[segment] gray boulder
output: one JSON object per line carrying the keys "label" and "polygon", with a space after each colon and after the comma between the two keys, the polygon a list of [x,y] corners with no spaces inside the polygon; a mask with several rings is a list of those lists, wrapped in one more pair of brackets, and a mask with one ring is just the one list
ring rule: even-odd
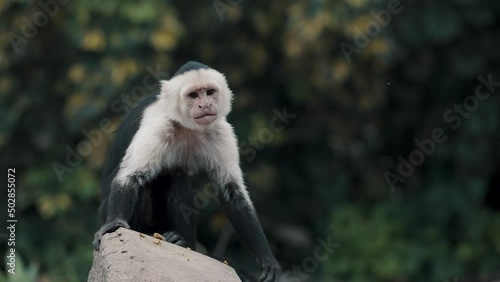
{"label": "gray boulder", "polygon": [[94,251],[94,257],[93,264],[88,277],[88,282],[130,282],[180,281],[208,281],[212,282],[217,281],[225,282],[240,281],[234,269],[226,264],[191,250],[171,244],[159,239],[126,229],[121,228],[114,232],[103,236],[99,251]]}

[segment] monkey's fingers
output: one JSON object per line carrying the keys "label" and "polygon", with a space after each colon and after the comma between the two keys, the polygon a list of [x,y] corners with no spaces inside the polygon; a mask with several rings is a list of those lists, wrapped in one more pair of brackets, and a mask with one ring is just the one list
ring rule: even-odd
{"label": "monkey's fingers", "polygon": [[268,278],[269,274],[270,269],[271,268],[268,267],[264,268],[263,272],[260,278],[259,279],[260,282],[268,281],[267,276]]}
{"label": "monkey's fingers", "polygon": [[96,232],[95,237],[94,235],[93,246],[95,251],[98,251],[99,250],[100,240],[101,242],[102,235],[99,235],[99,232]]}
{"label": "monkey's fingers", "polygon": [[182,235],[178,234],[179,233],[172,231],[170,231],[163,234],[163,237],[164,235],[166,241],[173,244],[183,247],[187,247],[189,246],[187,242],[185,240]]}
{"label": "monkey's fingers", "polygon": [[265,266],[264,267],[263,272],[260,278],[259,279],[260,282],[271,282],[278,281],[279,277],[280,270],[279,266],[267,265]]}
{"label": "monkey's fingers", "polygon": [[103,235],[109,233],[116,231],[118,228],[123,227],[129,229],[130,229],[130,227],[128,223],[122,220],[114,220],[103,225],[95,234],[95,236],[93,242],[94,249],[97,251],[99,250],[100,243]]}

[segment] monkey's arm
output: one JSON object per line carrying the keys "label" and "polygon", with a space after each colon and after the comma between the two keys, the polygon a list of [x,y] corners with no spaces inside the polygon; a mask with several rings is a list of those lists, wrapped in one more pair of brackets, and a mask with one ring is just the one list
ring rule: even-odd
{"label": "monkey's arm", "polygon": [[124,156],[115,169],[116,173],[111,181],[106,184],[103,202],[105,203],[101,210],[105,224],[96,232],[93,244],[95,249],[97,250],[103,235],[114,231],[120,227],[130,228],[129,223],[135,209],[139,195],[139,190],[149,181],[157,176],[161,170],[162,162],[161,163],[162,154],[157,153],[167,149],[168,143],[162,142],[159,136],[155,132],[155,128],[149,127],[141,127],[135,135]]}
{"label": "monkey's arm", "polygon": [[273,255],[267,242],[267,239],[259,222],[254,208],[243,188],[234,183],[230,183],[221,188],[219,195],[220,201],[233,225],[235,230],[242,242],[255,256],[260,265],[263,267],[263,273],[259,280],[267,282],[277,281],[280,271],[280,267]]}
{"label": "monkey's arm", "polygon": [[106,213],[106,221],[102,227],[96,232],[93,243],[95,251],[99,249],[100,242],[104,234],[112,232],[121,227],[131,229],[128,223],[131,218],[138,199],[139,190],[141,186],[141,181],[131,176],[128,181],[124,183],[119,183],[116,179],[112,181],[109,194],[107,200],[107,205],[105,213]]}
{"label": "monkey's arm", "polygon": [[237,141],[231,126],[225,123],[225,127],[220,131],[220,139],[215,149],[219,157],[214,171],[212,171],[212,177],[222,187],[219,191],[219,199],[243,244],[254,254],[260,264],[263,268],[263,273],[259,280],[267,282],[277,281],[280,271],[280,267],[273,255],[271,251],[261,225],[257,217],[256,212],[246,190],[239,162],[239,155]]}

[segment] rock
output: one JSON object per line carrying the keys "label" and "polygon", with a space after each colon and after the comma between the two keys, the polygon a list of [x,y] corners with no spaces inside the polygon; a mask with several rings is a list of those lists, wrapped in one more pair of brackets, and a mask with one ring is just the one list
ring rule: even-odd
{"label": "rock", "polygon": [[153,237],[131,230],[120,228],[115,232],[104,235],[102,239],[99,251],[94,251],[94,261],[88,277],[88,282],[124,282],[129,281],[133,282],[180,281],[219,281],[223,282],[240,281],[234,269],[224,263],[191,250],[174,245]]}

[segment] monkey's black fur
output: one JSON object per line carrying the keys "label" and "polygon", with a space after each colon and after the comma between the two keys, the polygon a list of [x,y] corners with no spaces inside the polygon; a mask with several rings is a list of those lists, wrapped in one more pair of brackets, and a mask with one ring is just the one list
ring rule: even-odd
{"label": "monkey's black fur", "polygon": [[174,75],[175,76],[180,75],[187,72],[192,70],[205,69],[210,69],[207,65],[194,61],[189,61],[189,62],[185,64],[178,69]]}

